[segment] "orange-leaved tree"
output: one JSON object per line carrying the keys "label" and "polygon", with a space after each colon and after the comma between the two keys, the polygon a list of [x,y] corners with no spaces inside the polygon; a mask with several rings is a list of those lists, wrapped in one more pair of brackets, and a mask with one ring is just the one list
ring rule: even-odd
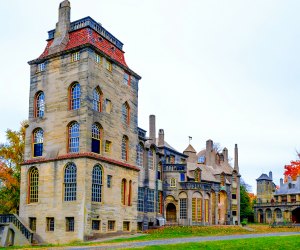
{"label": "orange-leaved tree", "polygon": [[6,136],[7,142],[0,144],[0,213],[17,213],[19,207],[20,185],[20,176],[21,164],[24,159],[25,133],[25,128],[27,123],[25,121],[21,123],[20,131],[15,131],[8,129],[6,132]]}
{"label": "orange-leaved tree", "polygon": [[284,168],[285,170],[284,172],[285,180],[286,182],[289,176],[293,179],[291,180],[296,180],[298,175],[300,175],[300,160],[295,160],[297,161],[291,161],[291,162],[288,166],[287,164]]}

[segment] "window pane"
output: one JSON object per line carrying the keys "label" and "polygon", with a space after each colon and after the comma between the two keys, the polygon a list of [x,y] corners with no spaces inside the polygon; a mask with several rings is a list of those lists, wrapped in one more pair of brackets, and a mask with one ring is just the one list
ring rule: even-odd
{"label": "window pane", "polygon": [[79,124],[76,122],[75,122],[71,124],[69,128],[69,152],[79,152]]}
{"label": "window pane", "polygon": [[75,164],[71,163],[66,166],[65,171],[64,181],[65,189],[65,195],[64,200],[67,201],[71,201],[76,200],[76,193],[77,187],[76,178],[77,174],[76,172],[76,168]]}

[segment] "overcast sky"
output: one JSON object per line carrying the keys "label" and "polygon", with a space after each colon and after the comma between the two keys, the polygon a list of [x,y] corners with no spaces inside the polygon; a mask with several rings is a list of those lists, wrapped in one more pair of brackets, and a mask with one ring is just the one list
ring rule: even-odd
{"label": "overcast sky", "polygon": [[[111,0],[107,1],[93,0],[71,0],[71,18],[72,22],[88,15],[99,22],[123,43],[127,63],[129,67],[142,76],[139,89],[139,126],[148,130],[148,116],[155,113],[157,120],[157,129],[164,128],[166,141],[181,152],[188,146],[188,136],[193,136],[192,144],[197,151],[203,149],[208,138],[229,149],[229,155],[233,157],[234,143],[239,145],[239,164],[242,178],[256,190],[256,179],[262,172],[267,173],[272,170],[275,183],[282,177],[284,165],[296,157],[296,149],[300,150],[300,123],[299,114],[300,72],[299,67],[300,49],[300,1],[284,0],[229,0],[225,1],[203,0]],[[29,79],[29,66],[27,62],[38,57],[46,47],[47,31],[56,27],[59,0],[15,0],[11,1],[0,1],[0,26],[1,30],[0,49],[1,54],[0,71],[0,141],[5,141],[5,132],[7,128],[18,129],[20,121],[27,119],[28,113]]]}

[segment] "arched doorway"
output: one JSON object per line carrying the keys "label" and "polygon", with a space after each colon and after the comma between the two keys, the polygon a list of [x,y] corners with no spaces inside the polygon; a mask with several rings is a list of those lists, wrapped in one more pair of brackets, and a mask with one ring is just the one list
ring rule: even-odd
{"label": "arched doorway", "polygon": [[271,223],[273,220],[272,216],[272,212],[271,209],[267,208],[265,214],[266,223]]}
{"label": "arched doorway", "polygon": [[226,224],[227,218],[227,194],[224,190],[220,191],[219,196],[218,210],[219,218],[219,224]]}
{"label": "arched doorway", "polygon": [[177,218],[176,217],[176,207],[173,203],[169,203],[166,208],[166,218],[167,222],[175,222]]}
{"label": "arched doorway", "polygon": [[264,216],[263,211],[264,210],[260,209],[258,211],[258,222],[260,223],[264,223]]}
{"label": "arched doorway", "polygon": [[297,208],[292,211],[292,220],[293,222],[300,223],[300,207]]}

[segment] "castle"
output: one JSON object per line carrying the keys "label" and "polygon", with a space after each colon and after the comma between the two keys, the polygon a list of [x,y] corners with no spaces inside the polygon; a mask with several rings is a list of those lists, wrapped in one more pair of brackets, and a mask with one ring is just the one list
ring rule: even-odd
{"label": "castle", "polygon": [[181,153],[168,144],[165,140],[164,130],[159,129],[157,137],[155,116],[150,115],[148,137],[145,130],[138,127],[138,87],[141,77],[127,65],[124,57],[123,44],[100,24],[89,17],[84,18],[74,22],[70,21],[70,2],[66,0],[59,5],[59,19],[55,29],[48,32],[47,46],[41,56],[29,62],[30,70],[29,124],[26,132],[25,159],[21,173],[20,221],[33,232],[35,239],[42,242],[59,243],[89,239],[108,233],[133,232],[167,224],[188,225],[240,224],[240,213],[239,208],[240,200],[239,189],[240,181],[237,144],[234,149],[234,167],[230,166],[227,147],[221,151],[216,149],[212,140],[207,140],[205,149],[197,153],[191,144]]}
{"label": "castle", "polygon": [[273,181],[272,173],[270,170],[269,175],[263,173],[257,180],[257,203],[254,205],[255,221],[259,223],[287,222],[300,223],[300,206],[299,208],[300,200],[300,175],[294,182],[289,176],[286,183],[284,183],[282,177],[280,180],[280,186],[276,187],[275,183]]}

